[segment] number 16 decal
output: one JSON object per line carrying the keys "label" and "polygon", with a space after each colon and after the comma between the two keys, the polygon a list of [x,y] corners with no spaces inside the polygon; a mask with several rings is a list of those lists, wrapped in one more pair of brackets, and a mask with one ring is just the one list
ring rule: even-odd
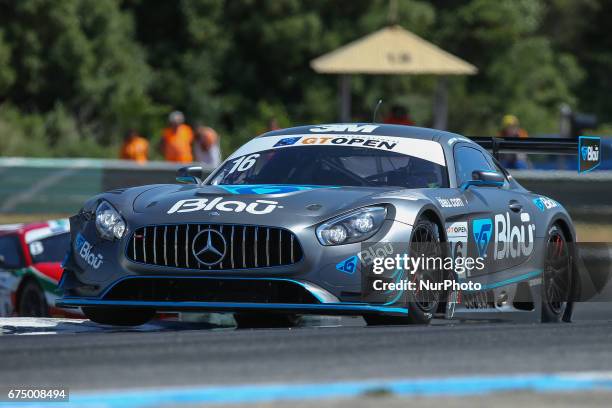
{"label": "number 16 decal", "polygon": [[228,174],[232,174],[236,171],[242,172],[247,170],[251,168],[256,162],[257,158],[259,158],[260,154],[252,154],[250,155],[241,157],[233,162],[233,166],[230,170]]}

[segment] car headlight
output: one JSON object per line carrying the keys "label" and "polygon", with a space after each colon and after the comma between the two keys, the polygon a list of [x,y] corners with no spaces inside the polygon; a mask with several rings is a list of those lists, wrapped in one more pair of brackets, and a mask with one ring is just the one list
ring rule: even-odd
{"label": "car headlight", "polygon": [[125,221],[117,211],[106,201],[102,201],[98,206],[96,210],[96,227],[100,237],[108,240],[121,239],[125,233],[126,227]]}
{"label": "car headlight", "polygon": [[316,235],[322,245],[338,245],[359,242],[369,238],[375,234],[381,227],[386,216],[386,207],[377,206],[375,207],[367,207],[332,219],[320,225],[316,230]]}

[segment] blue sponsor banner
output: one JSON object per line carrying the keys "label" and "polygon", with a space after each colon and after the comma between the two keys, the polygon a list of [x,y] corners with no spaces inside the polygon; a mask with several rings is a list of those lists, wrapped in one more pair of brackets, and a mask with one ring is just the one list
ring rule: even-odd
{"label": "blue sponsor banner", "polygon": [[578,164],[578,172],[581,173],[591,171],[598,167],[601,163],[602,158],[601,155],[601,140],[599,137],[587,136],[579,136],[578,153],[579,157]]}

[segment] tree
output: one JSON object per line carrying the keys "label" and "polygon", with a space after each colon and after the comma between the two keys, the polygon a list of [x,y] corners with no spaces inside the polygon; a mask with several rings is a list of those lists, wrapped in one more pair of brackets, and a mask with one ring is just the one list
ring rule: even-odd
{"label": "tree", "polygon": [[534,0],[501,1],[474,0],[462,3],[456,8],[448,6],[442,9],[440,20],[440,37],[444,47],[461,55],[479,68],[479,74],[465,81],[465,88],[456,88],[450,100],[458,100],[459,109],[451,112],[451,124],[454,128],[463,129],[472,134],[489,134],[494,133],[502,116],[506,113],[513,113],[520,117],[523,126],[532,133],[539,132],[554,133],[557,129],[559,107],[561,103],[576,104],[574,90],[583,77],[583,73],[573,56],[556,49],[552,41],[538,33],[547,11],[544,1]]}
{"label": "tree", "polygon": [[[154,139],[158,138],[167,114],[176,108],[184,111],[191,124],[204,123],[219,129],[226,153],[265,129],[267,120],[275,116],[282,126],[305,123],[333,121],[337,119],[337,76],[316,74],[309,66],[310,60],[389,24],[389,0],[237,0],[0,0],[0,132],[12,139],[0,146],[1,154],[109,155],[124,129],[135,127]],[[393,21],[479,67],[478,76],[450,78],[450,130],[472,134],[494,134],[504,113],[516,113],[530,133],[555,133],[560,103],[568,103],[578,110],[597,112],[602,121],[612,122],[612,103],[606,95],[612,87],[612,38],[607,32],[607,22],[612,16],[612,5],[603,0],[399,0]],[[396,102],[409,106],[418,125],[431,124],[431,110],[436,81],[433,76],[355,76],[353,82],[353,111],[355,120],[370,120],[376,100],[384,98],[383,112]],[[42,150],[17,140],[25,135],[36,139]]]}
{"label": "tree", "polygon": [[0,3],[0,26],[4,30],[3,38],[10,47],[10,65],[14,72],[3,75],[14,80],[5,81],[3,100],[10,102],[25,112],[47,112],[53,110],[57,103],[61,103],[71,117],[75,119],[81,134],[96,137],[101,143],[109,143],[115,133],[146,113],[153,105],[147,94],[147,89],[151,76],[141,48],[133,41],[131,16],[121,11],[118,1],[74,0],[41,1],[35,0],[11,1],[5,0]]}

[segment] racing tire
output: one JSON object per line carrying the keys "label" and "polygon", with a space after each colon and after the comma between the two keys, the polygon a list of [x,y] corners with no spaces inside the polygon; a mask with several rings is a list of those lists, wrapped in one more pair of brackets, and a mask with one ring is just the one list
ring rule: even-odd
{"label": "racing tire", "polygon": [[[363,317],[367,324],[372,326],[381,325],[407,325],[411,324],[425,325],[429,324],[434,314],[440,307],[443,296],[443,291],[418,292],[408,291],[406,306],[408,310],[408,316],[364,315]],[[410,243],[411,253],[422,254],[426,257],[431,256],[442,256],[441,250],[442,248],[440,234],[437,224],[427,218],[423,218],[414,225]],[[432,281],[442,282],[443,278],[443,271],[424,271],[429,275],[428,279]],[[415,280],[424,278],[418,271],[414,276]]]}
{"label": "racing tire", "polygon": [[247,313],[234,313],[234,317],[237,327],[241,329],[264,328],[288,328],[297,326],[299,322],[299,317],[291,314],[269,314]]}
{"label": "racing tire", "polygon": [[17,309],[18,315],[24,317],[49,317],[49,308],[43,291],[38,283],[34,279],[29,279],[20,290]]}
{"label": "racing tire", "polygon": [[543,323],[557,323],[561,321],[567,307],[571,285],[572,271],[572,262],[570,248],[563,232],[559,226],[556,224],[549,229],[547,236],[547,240],[544,271],[542,277],[542,303],[541,308],[542,312],[541,319]]}
{"label": "racing tire", "polygon": [[151,309],[126,309],[102,307],[83,307],[82,310],[85,316],[92,321],[99,324],[119,326],[138,326],[146,323],[154,317],[156,311]]}

